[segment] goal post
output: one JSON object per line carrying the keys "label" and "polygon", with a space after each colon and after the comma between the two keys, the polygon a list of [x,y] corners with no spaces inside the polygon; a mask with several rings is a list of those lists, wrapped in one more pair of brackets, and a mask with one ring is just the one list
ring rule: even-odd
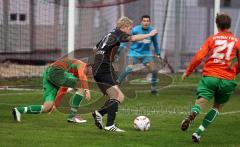
{"label": "goal post", "polygon": [[69,0],[68,3],[69,8],[68,11],[68,55],[70,56],[74,55],[72,53],[74,52],[75,46],[75,42],[74,44],[75,40],[75,0]]}
{"label": "goal post", "polygon": [[214,34],[215,34],[218,32],[217,27],[215,21],[215,19],[218,12],[219,14],[220,10],[220,0],[214,0]]}

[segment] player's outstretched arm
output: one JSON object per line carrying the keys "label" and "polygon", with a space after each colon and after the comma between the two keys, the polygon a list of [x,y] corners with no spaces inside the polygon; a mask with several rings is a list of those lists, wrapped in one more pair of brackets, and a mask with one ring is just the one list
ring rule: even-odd
{"label": "player's outstretched arm", "polygon": [[157,30],[153,30],[148,34],[140,34],[131,36],[130,41],[132,41],[132,42],[144,40],[146,38],[151,37],[157,34]]}
{"label": "player's outstretched arm", "polygon": [[84,65],[80,66],[79,70],[78,68],[78,73],[79,81],[81,82],[81,86],[83,87],[78,87],[78,90],[80,90],[80,92],[84,94],[86,99],[89,101],[91,98],[90,90],[89,89],[88,80],[87,76],[88,72],[90,72],[86,64],[83,66]]}

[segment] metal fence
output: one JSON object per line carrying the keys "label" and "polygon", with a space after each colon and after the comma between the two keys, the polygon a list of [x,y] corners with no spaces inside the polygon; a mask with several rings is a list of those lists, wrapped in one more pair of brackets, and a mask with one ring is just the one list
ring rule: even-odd
{"label": "metal fence", "polygon": [[[76,0],[75,35],[75,50],[91,49],[103,35],[114,28],[116,22],[119,17],[124,15],[134,20],[136,25],[140,23],[140,17],[145,14],[151,15],[153,25],[159,32],[158,37],[162,52],[167,58],[169,62],[173,67],[176,72],[184,69],[194,54],[206,38],[213,33],[214,19],[214,1],[204,0]],[[52,61],[67,53],[68,17],[68,0],[0,0],[0,61],[3,62],[16,60],[19,64],[28,59],[28,64],[35,64],[37,60],[45,62]],[[227,12],[232,18],[232,31],[236,36],[240,35],[239,27],[240,15],[240,1],[233,0],[229,3],[223,0],[221,2],[221,11]],[[125,62],[127,52],[125,50],[123,58]]]}

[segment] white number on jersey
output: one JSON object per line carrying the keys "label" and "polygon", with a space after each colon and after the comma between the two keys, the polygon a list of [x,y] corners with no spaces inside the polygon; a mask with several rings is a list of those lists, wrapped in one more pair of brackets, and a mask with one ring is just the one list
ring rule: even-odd
{"label": "white number on jersey", "polygon": [[[224,57],[226,61],[227,60],[230,60],[230,57],[235,43],[234,41],[229,43],[228,44],[227,40],[216,40],[215,43],[216,48],[214,48],[213,53],[214,54],[210,57],[214,58],[214,63],[220,63],[225,64]],[[222,52],[224,50],[226,50],[227,49],[226,55],[225,53],[219,53]]]}

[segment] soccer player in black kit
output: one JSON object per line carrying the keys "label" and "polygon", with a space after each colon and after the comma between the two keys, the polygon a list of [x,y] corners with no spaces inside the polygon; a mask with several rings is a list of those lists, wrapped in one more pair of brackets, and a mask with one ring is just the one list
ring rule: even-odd
{"label": "soccer player in black kit", "polygon": [[131,42],[144,40],[146,38],[154,36],[157,32],[156,30],[152,30],[149,34],[131,35],[131,31],[133,27],[133,21],[126,17],[121,17],[117,22],[116,28],[111,32],[104,36],[102,40],[96,45],[96,52],[93,67],[93,72],[94,78],[104,95],[108,95],[109,99],[105,103],[100,109],[94,111],[92,114],[95,120],[95,124],[99,129],[103,129],[102,117],[107,113],[107,121],[106,125],[104,129],[108,131],[125,132],[125,131],[116,127],[114,123],[117,110],[118,112],[118,105],[123,102],[124,96],[122,92],[117,84],[116,79],[117,79],[112,63],[114,59],[115,54],[121,42]]}

